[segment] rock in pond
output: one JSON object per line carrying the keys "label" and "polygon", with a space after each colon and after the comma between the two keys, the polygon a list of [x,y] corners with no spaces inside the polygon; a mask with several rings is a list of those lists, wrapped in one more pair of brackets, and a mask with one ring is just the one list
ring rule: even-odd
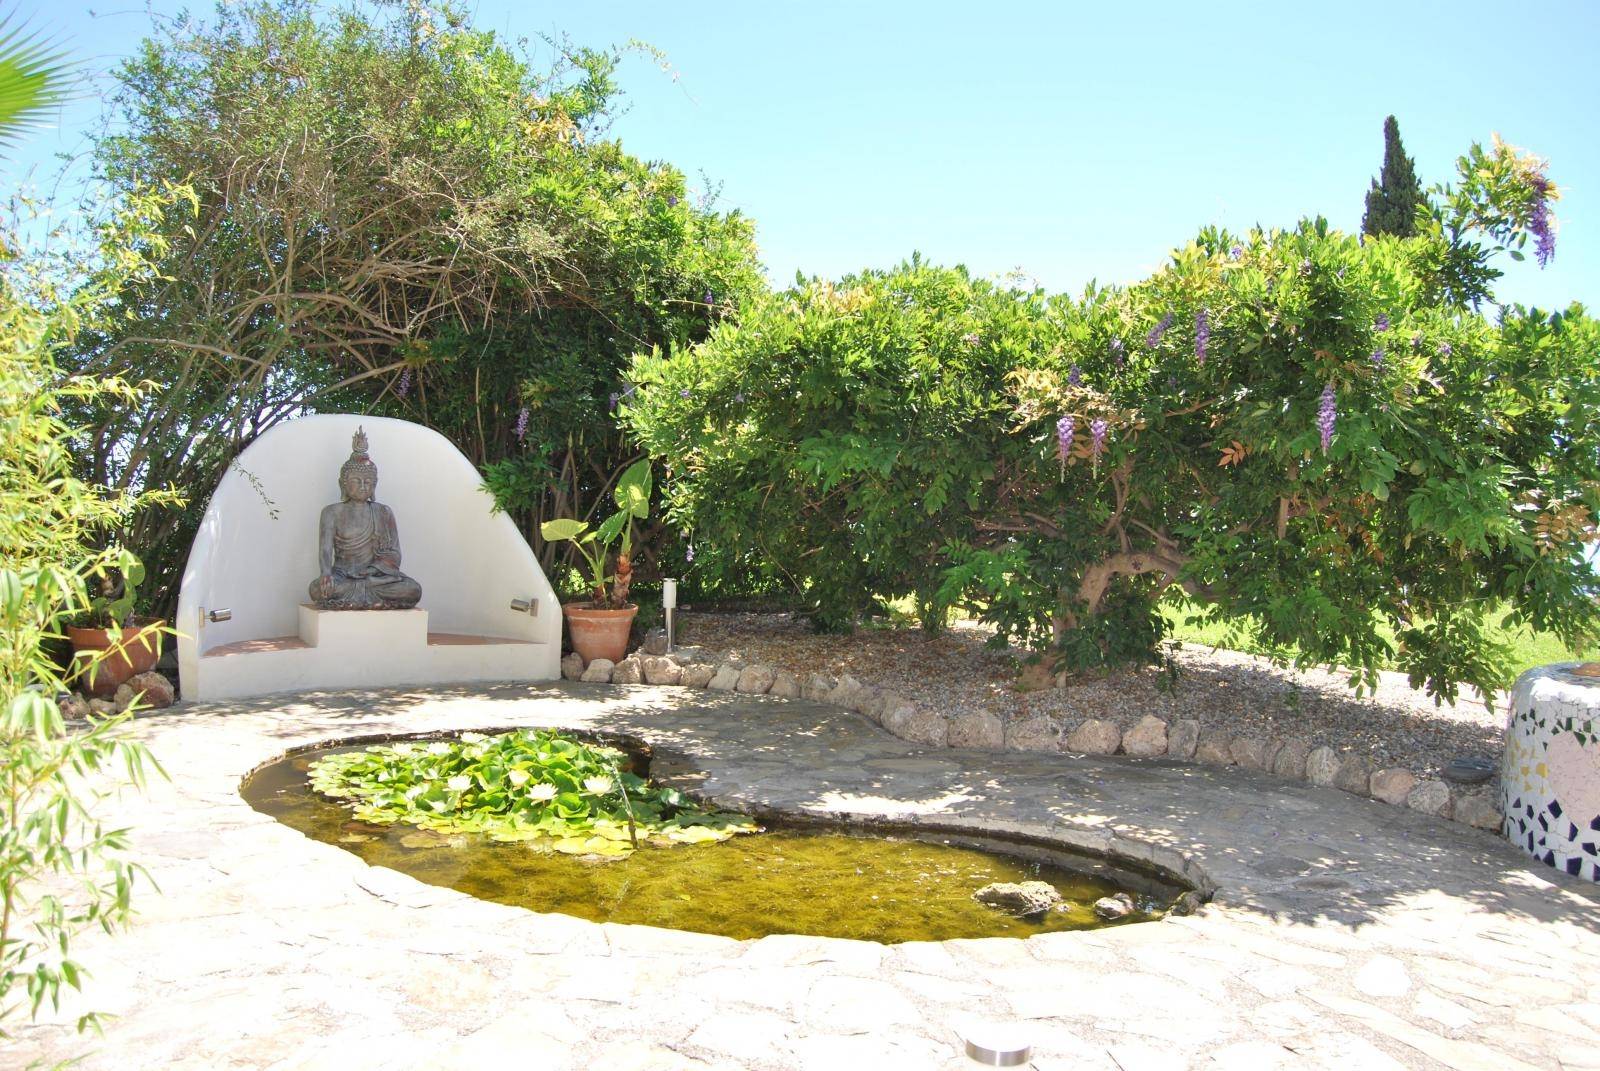
{"label": "rock in pond", "polygon": [[998,909],[1019,918],[1032,918],[1043,914],[1062,901],[1060,893],[1050,884],[1040,881],[1027,881],[1020,883],[998,882],[985,886],[974,893],[973,898],[979,902]]}
{"label": "rock in pond", "polygon": [[1127,917],[1136,911],[1136,906],[1130,895],[1126,893],[1118,893],[1111,896],[1101,898],[1095,902],[1094,907],[1095,914],[1103,920],[1113,921]]}

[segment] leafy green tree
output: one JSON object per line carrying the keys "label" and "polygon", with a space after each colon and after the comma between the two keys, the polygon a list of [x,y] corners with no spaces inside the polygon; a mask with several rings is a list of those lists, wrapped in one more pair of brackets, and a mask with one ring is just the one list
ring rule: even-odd
{"label": "leafy green tree", "polygon": [[642,387],[627,419],[675,476],[670,512],[709,539],[763,555],[834,620],[876,595],[916,595],[930,618],[959,603],[1056,669],[1080,670],[1154,658],[1165,627],[1156,603],[1172,584],[1220,619],[1255,618],[1269,642],[1297,648],[1302,662],[1346,664],[1368,683],[1392,659],[1442,698],[1464,681],[1489,692],[1506,682],[1504,662],[1483,631],[1485,611],[1504,602],[1515,622],[1555,632],[1577,647],[1600,626],[1599,583],[1585,558],[1600,512],[1600,327],[1577,306],[1558,315],[1511,307],[1495,322],[1473,312],[1494,279],[1493,252],[1517,246],[1546,217],[1554,192],[1538,162],[1502,144],[1462,157],[1460,186],[1440,190],[1440,207],[1417,237],[1356,239],[1318,221],[1240,236],[1207,229],[1148,280],[1068,298],[994,287],[918,263],[829,284],[814,282],[760,302],[697,348],[640,356],[633,371]]}
{"label": "leafy green tree", "polygon": [[538,61],[468,24],[454,7],[356,5],[329,11],[292,0],[220,5],[214,19],[167,24],[121,69],[113,135],[100,142],[95,159],[113,191],[162,179],[190,184],[198,199],[191,219],[169,219],[160,270],[122,295],[127,318],[83,338],[73,368],[155,384],[135,405],[119,402],[83,410],[85,477],[120,490],[180,486],[194,493],[188,512],[144,510],[125,537],[147,562],[154,610],[171,603],[204,495],[243,446],[267,428],[306,411],[355,409],[408,417],[438,428],[485,468],[500,502],[529,528],[553,515],[588,515],[635,452],[607,417],[627,354],[657,342],[693,342],[759,279],[749,221],[692,202],[676,169],[632,157],[605,134],[618,54],[561,46]]}
{"label": "leafy green tree", "polygon": [[1367,235],[1387,234],[1402,237],[1411,237],[1415,232],[1415,218],[1418,208],[1426,205],[1426,199],[1414,169],[1414,161],[1405,154],[1395,116],[1386,117],[1384,125],[1385,150],[1380,176],[1374,179],[1366,196],[1362,230]]}

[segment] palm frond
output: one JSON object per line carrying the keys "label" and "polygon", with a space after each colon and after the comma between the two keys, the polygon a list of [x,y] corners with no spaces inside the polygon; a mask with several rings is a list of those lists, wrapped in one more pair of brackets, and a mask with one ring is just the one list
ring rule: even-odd
{"label": "palm frond", "polygon": [[42,124],[45,114],[66,100],[70,69],[65,53],[35,32],[29,32],[25,26],[13,26],[8,16],[0,19],[0,148],[13,144],[24,131]]}

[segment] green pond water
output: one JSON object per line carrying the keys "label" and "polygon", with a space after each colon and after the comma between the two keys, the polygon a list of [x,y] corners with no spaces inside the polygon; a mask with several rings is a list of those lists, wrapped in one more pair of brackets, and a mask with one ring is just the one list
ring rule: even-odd
{"label": "green pond water", "polygon": [[[296,753],[262,769],[245,782],[242,795],[254,807],[314,839],[351,851],[371,865],[399,870],[427,883],[452,888],[483,899],[598,921],[648,925],[744,938],[790,933],[892,942],[981,937],[1023,937],[1046,932],[1123,925],[1159,916],[1183,890],[1139,876],[1117,872],[1101,861],[1016,844],[995,852],[964,835],[859,831],[828,827],[778,827],[712,844],[642,848],[624,859],[603,861],[540,851],[524,843],[499,843],[477,834],[438,834],[407,825],[373,825],[352,819],[348,806],[318,795],[307,784],[306,767],[343,747]],[[1064,904],[1036,921],[1016,919],[971,899],[974,891],[992,882],[1018,882],[1046,880],[1064,896]],[[1121,891],[1131,894],[1139,910],[1124,921],[1106,924],[1093,913],[1095,900]]]}

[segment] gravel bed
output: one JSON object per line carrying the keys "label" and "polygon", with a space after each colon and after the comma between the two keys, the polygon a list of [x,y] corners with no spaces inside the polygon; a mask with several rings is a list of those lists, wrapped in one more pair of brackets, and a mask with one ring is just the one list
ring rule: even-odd
{"label": "gravel bed", "polygon": [[921,707],[951,715],[982,707],[1010,721],[1043,715],[1068,731],[1087,718],[1110,720],[1124,730],[1147,713],[1167,720],[1196,719],[1206,728],[1270,739],[1295,737],[1345,753],[1368,756],[1375,766],[1408,769],[1420,778],[1436,777],[1450,759],[1468,754],[1499,758],[1503,747],[1504,695],[1491,713],[1476,693],[1465,693],[1455,705],[1436,705],[1426,694],[1410,688],[1403,674],[1383,673],[1375,696],[1358,697],[1348,685],[1348,676],[1323,670],[1294,671],[1249,654],[1188,644],[1176,651],[1177,679],[1153,667],[1070,681],[1065,687],[1022,693],[1015,690],[1015,653],[987,648],[988,629],[965,622],[935,637],[914,628],[865,628],[847,636],[814,634],[804,619],[788,613],[679,612],[678,643],[701,645],[729,658],[806,673],[843,674],[896,691]]}

